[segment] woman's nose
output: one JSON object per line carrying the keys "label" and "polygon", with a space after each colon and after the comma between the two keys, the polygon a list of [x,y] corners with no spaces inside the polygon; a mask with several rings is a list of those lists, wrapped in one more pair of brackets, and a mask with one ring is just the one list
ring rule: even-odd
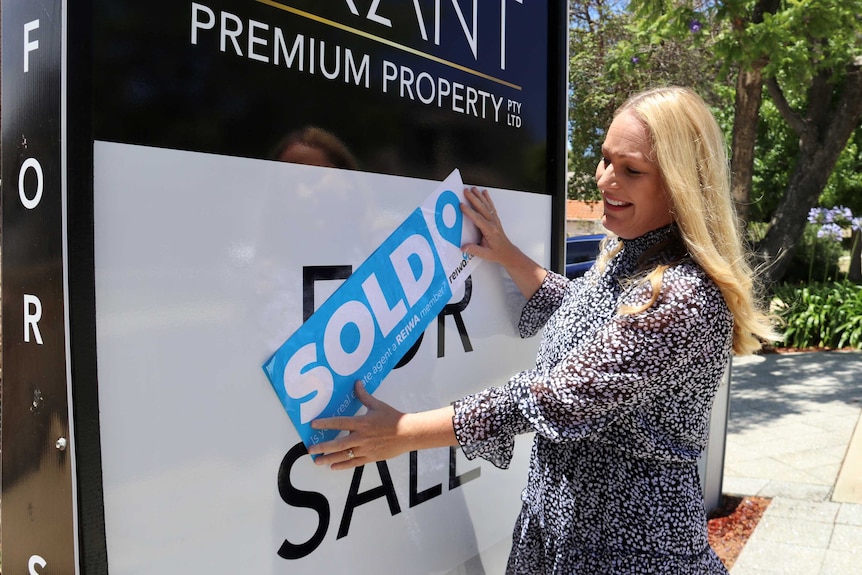
{"label": "woman's nose", "polygon": [[597,167],[596,175],[597,185],[600,189],[607,189],[612,187],[615,179],[614,176],[612,164],[606,164],[602,160]]}

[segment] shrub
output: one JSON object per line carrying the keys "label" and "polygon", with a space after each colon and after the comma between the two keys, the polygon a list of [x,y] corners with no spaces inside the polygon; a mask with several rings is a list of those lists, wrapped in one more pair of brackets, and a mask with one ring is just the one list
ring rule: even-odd
{"label": "shrub", "polygon": [[803,286],[784,284],[774,289],[773,308],[783,320],[785,345],[798,348],[815,347],[839,348],[847,346],[862,350],[862,287],[848,281],[837,281],[828,283],[815,283]]}

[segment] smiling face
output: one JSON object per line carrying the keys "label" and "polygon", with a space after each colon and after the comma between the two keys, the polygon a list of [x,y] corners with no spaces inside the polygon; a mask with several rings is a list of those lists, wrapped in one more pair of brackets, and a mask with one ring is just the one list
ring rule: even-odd
{"label": "smiling face", "polygon": [[614,119],[607,133],[602,149],[603,157],[596,169],[596,180],[604,201],[603,226],[623,239],[632,239],[669,224],[673,221],[658,165],[651,158],[651,141],[647,126],[631,111],[624,111]]}

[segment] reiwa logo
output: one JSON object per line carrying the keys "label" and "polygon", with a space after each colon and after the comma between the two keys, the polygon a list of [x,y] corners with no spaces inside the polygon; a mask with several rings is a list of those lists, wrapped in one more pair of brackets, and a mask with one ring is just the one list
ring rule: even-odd
{"label": "reiwa logo", "polygon": [[361,406],[353,391],[355,380],[363,380],[369,392],[373,392],[452,297],[453,289],[467,278],[479,262],[460,250],[462,243],[478,241],[478,232],[469,220],[465,220],[459,206],[463,187],[459,171],[455,170],[351,275],[341,286],[272,356],[262,367],[306,446],[335,438],[337,430],[312,430],[309,422],[319,417],[355,414]]}

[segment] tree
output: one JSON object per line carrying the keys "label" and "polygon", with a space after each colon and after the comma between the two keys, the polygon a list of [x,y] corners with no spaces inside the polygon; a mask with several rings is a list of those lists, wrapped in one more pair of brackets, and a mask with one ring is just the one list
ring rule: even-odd
{"label": "tree", "polygon": [[633,93],[653,86],[674,84],[692,86],[709,102],[719,107],[725,105],[725,94],[716,83],[721,68],[704,55],[711,49],[711,35],[697,22],[685,22],[684,28],[692,38],[671,38],[653,39],[637,25],[624,0],[571,0],[570,4],[569,87],[569,177],[568,195],[570,199],[599,200],[599,196],[594,179],[595,168],[601,156],[601,147],[606,129],[612,120],[614,111]]}
{"label": "tree", "polygon": [[[755,51],[756,57],[750,61],[742,60],[739,65],[736,82],[731,149],[731,163],[733,167],[731,178],[731,189],[739,217],[744,226],[748,221],[752,183],[754,172],[755,148],[759,113],[762,101],[763,69],[768,61],[767,57]],[[731,34],[739,43],[740,47],[744,47],[747,39],[744,34],[745,14],[733,12],[734,4],[728,4],[726,17],[732,21]],[[757,26],[763,22],[765,14],[773,14],[778,8],[779,0],[760,0],[752,7],[750,21]],[[742,54],[752,54],[747,50],[743,50]]]}
{"label": "tree", "polygon": [[572,0],[569,5],[569,127],[569,164],[568,195],[569,199],[598,200],[599,196],[594,179],[595,168],[601,156],[601,146],[606,128],[610,123],[614,111],[623,101],[626,87],[617,85],[623,78],[608,67],[608,62],[617,62],[614,53],[616,44],[625,39],[628,17],[622,10],[622,0]]}
{"label": "tree", "polygon": [[[826,188],[820,198],[819,204],[824,207],[846,206],[855,215],[856,221],[862,224],[862,126],[858,126],[838,160]],[[849,244],[850,250],[850,263],[847,275],[848,279],[857,283],[862,282],[862,232],[859,225],[851,226],[852,232]]]}
{"label": "tree", "polygon": [[809,85],[805,103],[798,107],[792,106],[776,77],[768,78],[767,85],[770,95],[783,117],[799,137],[799,155],[783,197],[771,219],[768,231],[758,247],[757,254],[765,262],[769,262],[768,279],[774,282],[780,279],[790,262],[795,245],[805,226],[806,221],[803,216],[815,206],[841,153],[862,116],[862,57],[857,57],[853,63],[840,70],[823,69],[818,71]]}
{"label": "tree", "polygon": [[777,282],[787,269],[811,208],[816,205],[840,154],[859,122],[862,111],[862,35],[859,31],[862,17],[862,0],[705,0],[632,0],[630,6],[638,16],[639,25],[656,37],[680,38],[680,21],[694,17],[710,22],[710,26],[720,31],[710,53],[736,73],[736,104],[731,155],[735,196],[744,214],[750,201],[754,141],[764,85],[772,103],[798,140],[798,146],[781,200],[777,204],[764,237],[757,246],[756,253],[765,266],[765,283]]}

